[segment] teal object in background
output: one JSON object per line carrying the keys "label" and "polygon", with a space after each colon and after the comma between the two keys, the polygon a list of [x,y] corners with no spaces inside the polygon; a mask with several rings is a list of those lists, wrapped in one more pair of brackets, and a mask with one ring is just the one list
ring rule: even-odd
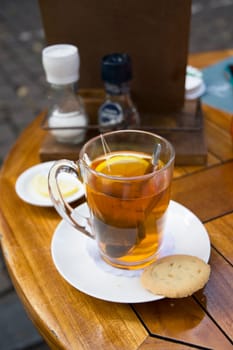
{"label": "teal object in background", "polygon": [[233,86],[233,64],[228,64],[226,67],[224,72],[227,80],[229,81],[232,86]]}
{"label": "teal object in background", "polygon": [[206,86],[206,90],[204,94],[201,98],[201,101],[205,104],[230,113],[233,113],[233,77],[230,78],[229,71],[229,65],[233,65],[233,57],[229,58],[221,61],[202,70],[203,75],[203,79]]}

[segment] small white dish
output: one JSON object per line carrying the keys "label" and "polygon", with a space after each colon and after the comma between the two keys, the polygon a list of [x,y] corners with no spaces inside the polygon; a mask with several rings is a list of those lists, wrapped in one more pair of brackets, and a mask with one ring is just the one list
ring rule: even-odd
{"label": "small white dish", "polygon": [[[47,176],[52,165],[53,165],[54,161],[47,162],[43,162],[29,168],[21,174],[18,178],[16,182],[15,187],[16,192],[21,199],[26,202],[33,205],[40,206],[49,207],[53,206],[52,202],[50,198],[42,195],[37,191],[35,189],[32,184],[33,178],[39,174]],[[69,181],[77,182],[78,190],[71,195],[66,197],[66,201],[70,203],[80,198],[84,195],[84,189],[82,183],[76,179],[70,174],[64,174],[61,175],[69,179]]]}
{"label": "small white dish", "polygon": [[205,93],[206,90],[206,86],[203,81],[198,88],[196,90],[189,92],[186,91],[185,94],[185,99],[188,100],[193,100],[201,96]]}
{"label": "small white dish", "polygon": [[185,88],[185,98],[188,100],[196,99],[197,98],[204,94],[206,87],[203,78],[202,72],[198,69],[194,67],[190,66],[187,66],[186,69]]}
{"label": "small white dish", "polygon": [[[114,268],[103,261],[98,253],[95,241],[83,235],[63,220],[62,220],[55,230],[52,241],[51,248],[52,258],[56,267],[59,272],[67,282],[77,289],[93,297],[107,301],[123,303],[136,303],[153,301],[165,298],[160,295],[155,295],[143,288],[140,282],[140,275],[143,270],[134,271],[130,271]],[[189,210],[183,206],[171,200],[168,209],[164,243],[160,253],[160,257],[175,254],[186,254],[196,256],[208,262],[210,255],[210,243],[208,234],[204,226],[198,218]],[[88,209],[86,203],[76,208],[83,215],[88,215]]]}

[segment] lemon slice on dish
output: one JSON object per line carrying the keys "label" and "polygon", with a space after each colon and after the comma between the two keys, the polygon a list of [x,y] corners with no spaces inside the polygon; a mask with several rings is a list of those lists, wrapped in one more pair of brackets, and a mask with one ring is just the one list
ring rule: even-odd
{"label": "lemon slice on dish", "polygon": [[[46,174],[36,174],[32,179],[31,183],[33,188],[36,193],[42,196],[47,198],[49,197],[48,182],[48,175]],[[75,193],[79,190],[79,187],[77,183],[74,178],[68,177],[60,177],[62,178],[58,178],[59,187],[60,187],[63,197],[67,197],[74,194]]]}
{"label": "lemon slice on dish", "polygon": [[135,156],[137,155],[121,154],[123,155],[113,155],[99,163],[95,169],[95,170],[104,174],[116,176],[130,177],[131,176],[138,176],[146,174],[151,167],[151,160],[142,158],[140,155]]}

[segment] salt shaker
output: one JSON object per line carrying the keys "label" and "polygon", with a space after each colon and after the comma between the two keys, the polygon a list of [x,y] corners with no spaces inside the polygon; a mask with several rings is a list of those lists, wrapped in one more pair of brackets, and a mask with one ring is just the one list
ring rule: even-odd
{"label": "salt shaker", "polygon": [[72,144],[77,144],[84,141],[88,122],[88,118],[86,114],[84,105],[81,98],[78,94],[79,69],[80,63],[78,48],[75,46],[67,44],[60,44],[56,45],[52,45],[45,48],[42,53],[42,61],[46,76],[46,79],[49,84],[48,105],[48,125],[51,132],[58,142]]}

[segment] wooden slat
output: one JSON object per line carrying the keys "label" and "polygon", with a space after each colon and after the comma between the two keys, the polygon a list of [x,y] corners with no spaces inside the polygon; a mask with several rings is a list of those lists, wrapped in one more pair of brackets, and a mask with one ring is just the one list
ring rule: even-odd
{"label": "wooden slat", "polygon": [[164,339],[160,339],[156,337],[148,337],[142,344],[138,349],[139,350],[191,350],[195,349],[191,346],[179,343],[174,342]]}
{"label": "wooden slat", "polygon": [[207,163],[204,165],[198,165],[180,166],[176,166],[174,169],[174,178],[176,178],[192,173],[199,171],[207,167],[221,163],[220,162],[220,160],[210,153],[208,153],[207,158]]}
{"label": "wooden slat", "polygon": [[[204,293],[201,291],[195,294],[197,299],[203,307],[203,308],[208,310],[208,313],[212,319],[214,319],[217,323],[220,329],[228,335],[229,339],[233,340],[233,300],[232,296],[233,286],[233,267],[220,255],[213,249],[212,250],[210,262],[211,268],[211,274],[210,279],[205,288]],[[233,246],[231,243],[231,253],[233,250]],[[221,349],[226,349],[223,345]],[[232,231],[231,234],[232,237]]]}
{"label": "wooden slat", "polygon": [[203,308],[207,309],[210,316],[218,325],[221,330],[227,334],[229,339],[233,340],[233,300],[232,296],[233,286],[233,267],[227,263],[227,261],[213,249],[212,250],[210,262],[211,268],[211,274],[210,279],[205,288],[204,293],[200,292],[196,293],[196,296]]}
{"label": "wooden slat", "polygon": [[217,109],[211,106],[206,105],[202,105],[202,109],[206,119],[210,121],[216,125],[217,126],[224,130],[229,134],[231,131],[232,124],[233,120],[233,113],[228,113],[224,111],[217,110]]}
{"label": "wooden slat", "polygon": [[226,259],[233,265],[233,214],[229,214],[224,216],[220,218],[209,222],[205,224],[205,226],[208,231],[211,240],[212,246],[214,246],[225,258]]}
{"label": "wooden slat", "polygon": [[197,302],[191,297],[187,298],[181,299],[167,299],[158,301],[153,303],[141,304],[135,305],[135,309],[143,320],[152,335],[173,339],[177,341],[181,341],[191,345],[194,344],[205,347],[215,349],[232,349],[232,346],[215,324],[207,315]]}
{"label": "wooden slat", "polygon": [[212,122],[208,120],[206,120],[205,129],[206,127],[207,137],[207,141],[209,152],[213,153],[215,156],[223,161],[226,161],[233,158],[233,144],[231,136],[229,132],[221,128]]}
{"label": "wooden slat", "polygon": [[206,221],[228,213],[233,211],[233,161],[225,164],[212,167],[197,173],[173,180],[172,191],[172,198],[192,210],[202,221]]}

